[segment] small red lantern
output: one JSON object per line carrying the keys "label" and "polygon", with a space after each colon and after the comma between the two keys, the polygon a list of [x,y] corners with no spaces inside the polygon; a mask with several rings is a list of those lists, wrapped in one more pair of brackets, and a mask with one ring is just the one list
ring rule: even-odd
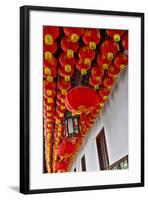
{"label": "small red lantern", "polygon": [[62,143],[59,145],[59,156],[62,157],[70,157],[72,153],[73,155],[74,151],[75,153],[76,145],[71,143],[72,142],[65,140],[67,139],[63,139]]}
{"label": "small red lantern", "polygon": [[110,30],[112,29],[106,31],[109,36],[116,42],[118,42],[122,39],[121,38],[125,32],[124,30]]}
{"label": "small red lantern", "polygon": [[57,75],[57,71],[56,67],[57,63],[54,64],[56,65],[51,65],[49,62],[45,61],[44,62],[44,75],[45,77],[50,76],[52,76],[54,79]]}
{"label": "small red lantern", "polygon": [[61,68],[60,66],[59,71],[60,76],[64,77],[65,82],[66,81],[70,81],[70,77],[73,75],[74,69],[72,68],[70,72],[65,71],[65,70],[62,66]]}
{"label": "small red lantern", "polygon": [[61,53],[59,59],[59,61],[62,67],[64,67],[64,68],[66,72],[70,72],[72,69],[72,68],[75,64],[75,58],[74,57],[70,58],[68,58],[66,53]]}
{"label": "small red lantern", "polygon": [[66,95],[67,91],[71,88],[71,83],[64,80],[65,79],[61,79],[59,80],[57,85],[58,85],[59,90],[61,90],[62,95]]}
{"label": "small red lantern", "polygon": [[91,61],[94,59],[95,55],[95,51],[93,51],[86,46],[82,46],[84,47],[81,47],[78,54],[80,59],[85,62],[83,63],[86,64],[91,65]]}
{"label": "small red lantern", "polygon": [[47,105],[53,105],[54,103],[54,98],[52,97],[47,97],[49,98],[44,98],[44,104]]}
{"label": "small red lantern", "polygon": [[128,33],[127,33],[123,36],[122,41],[122,45],[125,50],[128,50]]}
{"label": "small red lantern", "polygon": [[59,27],[53,26],[45,26],[44,29],[44,41],[46,45],[52,45],[53,44],[53,40],[56,39],[59,35]]}
{"label": "small red lantern", "polygon": [[105,87],[104,87],[99,90],[99,94],[103,99],[104,100],[108,99],[109,93],[110,95],[110,90]]}
{"label": "small red lantern", "polygon": [[63,51],[67,53],[67,57],[70,58],[74,57],[74,52],[76,52],[77,51],[79,47],[79,43],[77,42],[74,43],[70,41],[67,37],[63,37],[61,40],[61,47]]}
{"label": "small red lantern", "polygon": [[44,96],[47,97],[55,97],[56,93],[55,90],[47,89],[44,88]]}
{"label": "small red lantern", "polygon": [[[65,100],[65,105],[68,110],[74,115],[76,114],[80,115],[82,113],[87,113],[91,112],[91,110],[95,109],[96,105],[97,105],[97,101],[98,99],[97,94],[92,88],[84,86],[77,86],[79,87],[72,88],[67,94]],[[90,97],[92,98],[88,98],[88,96]]]}
{"label": "small red lantern", "polygon": [[63,28],[65,34],[70,40],[71,41],[75,43],[76,42],[77,42],[84,31],[84,29],[82,28],[72,28],[74,27],[70,28],[67,27]]}
{"label": "small red lantern", "polygon": [[100,85],[102,81],[100,77],[99,78],[99,79],[94,78],[96,77],[90,76],[89,79],[89,84],[94,87],[95,90],[98,90]]}
{"label": "small red lantern", "polygon": [[120,73],[120,69],[118,68],[113,64],[112,63],[109,67],[109,68],[107,72],[108,76],[112,78],[116,79],[119,73]]}
{"label": "small red lantern", "polygon": [[68,168],[68,163],[63,160],[61,160],[56,163],[56,167],[57,171],[62,172],[66,171]]}
{"label": "small red lantern", "polygon": [[96,48],[96,43],[97,45],[100,41],[101,37],[100,30],[96,29],[85,29],[85,30],[82,37],[83,41],[86,45],[88,45],[91,50],[95,50]]}
{"label": "small red lantern", "polygon": [[113,59],[115,54],[117,53],[118,49],[119,48],[117,43],[110,39],[106,39],[108,40],[105,40],[102,44],[100,48],[103,55],[104,53],[106,55],[108,60],[112,60]]}
{"label": "small red lantern", "polygon": [[114,62],[115,66],[121,70],[125,69],[126,66],[128,62],[128,56],[126,54],[121,52],[121,53],[118,54],[115,58]]}
{"label": "small red lantern", "polygon": [[51,52],[53,55],[57,50],[57,44],[54,40],[52,45],[44,45],[43,49],[45,53],[46,52]]}
{"label": "small red lantern", "polygon": [[105,54],[101,54],[99,53],[97,57],[97,61],[100,66],[105,70],[107,70],[112,61],[112,60],[107,59],[107,56]]}
{"label": "small red lantern", "polygon": [[91,70],[91,76],[93,77],[97,80],[101,79],[102,78],[104,74],[104,70],[102,69],[98,66],[93,66]]}
{"label": "small red lantern", "polygon": [[81,71],[81,75],[86,75],[88,70],[91,68],[91,65],[85,64],[82,60],[78,60],[76,63],[76,66],[79,71]]}
{"label": "small red lantern", "polygon": [[103,83],[104,87],[105,87],[110,90],[111,89],[114,82],[113,78],[112,78],[108,76],[107,76],[103,79]]}

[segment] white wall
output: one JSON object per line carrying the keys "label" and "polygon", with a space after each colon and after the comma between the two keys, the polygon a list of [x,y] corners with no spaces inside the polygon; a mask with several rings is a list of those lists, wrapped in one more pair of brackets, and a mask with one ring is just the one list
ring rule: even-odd
{"label": "white wall", "polygon": [[85,140],[82,148],[76,159],[76,160],[72,168],[76,166],[77,171],[81,170],[81,159],[84,154],[85,154],[86,162],[86,170],[89,171],[97,171],[101,168],[99,168],[99,163],[96,142],[96,137],[104,126],[106,139],[110,165],[117,161],[123,157],[127,154],[128,154],[128,69],[124,70],[126,71],[121,72],[121,74],[119,78],[116,82],[113,88],[108,101],[105,104],[105,106],[100,117],[96,120],[94,125],[91,129],[86,140]]}
{"label": "white wall", "polygon": [[[47,199],[58,200],[65,200],[69,199],[73,200],[80,199],[91,199],[95,200],[102,199],[104,200],[121,198],[119,200],[129,199],[140,200],[138,199],[146,200],[148,193],[148,169],[145,173],[146,181],[146,186],[143,188],[135,188],[119,189],[87,191],[62,193],[42,194],[25,196],[18,193],[18,188],[19,184],[18,180],[19,164],[19,93],[19,24],[19,6],[28,4],[33,5],[70,7],[81,8],[107,10],[116,10],[136,12],[145,12],[146,21],[148,21],[148,11],[147,0],[140,0],[132,1],[126,0],[122,1],[116,0],[108,0],[104,1],[92,0],[88,1],[84,0],[80,1],[68,0],[43,0],[45,1],[37,0],[6,0],[1,2],[0,11],[1,24],[0,39],[0,50],[1,54],[0,65],[0,89],[1,93],[0,104],[0,157],[1,161],[0,168],[0,198],[6,200],[43,200]],[[145,152],[148,153],[148,134],[145,134]],[[145,65],[145,73],[147,78],[148,72],[148,58]],[[145,111],[145,116],[148,120],[148,104],[146,104]],[[146,170],[148,167],[148,155],[145,156]],[[146,52],[148,49],[148,36],[145,40]],[[146,89],[145,102],[148,102],[148,94]],[[145,128],[146,128],[145,133],[148,133],[148,123],[146,123]],[[145,36],[148,35],[148,25],[145,30]],[[146,81],[145,87],[148,85],[148,79],[145,79]]]}

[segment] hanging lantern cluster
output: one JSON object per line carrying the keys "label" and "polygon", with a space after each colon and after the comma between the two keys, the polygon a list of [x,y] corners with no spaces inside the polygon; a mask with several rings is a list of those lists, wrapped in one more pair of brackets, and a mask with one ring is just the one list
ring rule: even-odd
{"label": "hanging lantern cluster", "polygon": [[44,95],[44,131],[45,151],[45,156],[47,172],[52,172],[52,149],[53,143],[52,141],[54,129],[54,114],[55,110],[54,106],[56,93],[56,86],[55,79],[57,75],[57,60],[54,55],[56,53],[57,49],[57,44],[56,40],[59,35],[59,28],[57,27],[44,27],[43,38],[44,38],[43,49],[43,61],[44,67],[43,65],[44,79],[44,91],[43,89]]}
{"label": "hanging lantern cluster", "polygon": [[[92,28],[58,27],[54,26],[44,26],[43,31],[43,58],[44,98],[44,125],[45,159],[46,167],[48,173],[53,172],[65,172],[69,170],[74,159],[86,135],[95,122],[95,119],[99,117],[106,101],[109,97],[113,86],[122,71],[125,70],[128,63],[128,32],[124,30],[111,30],[113,29],[104,30]],[[74,117],[79,116],[77,124],[79,125],[78,134],[72,134],[67,136],[67,125],[68,121],[66,118],[66,113],[71,113],[71,122],[74,129],[75,124]]]}

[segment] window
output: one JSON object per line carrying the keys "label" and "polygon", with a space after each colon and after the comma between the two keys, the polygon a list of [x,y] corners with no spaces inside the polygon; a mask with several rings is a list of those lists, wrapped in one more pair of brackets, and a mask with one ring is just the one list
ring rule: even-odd
{"label": "window", "polygon": [[111,170],[120,169],[128,169],[128,155],[125,156],[116,162],[111,165],[110,168]]}
{"label": "window", "polygon": [[82,171],[86,171],[86,164],[85,155],[83,155],[83,158],[82,156],[81,161]]}
{"label": "window", "polygon": [[74,172],[76,172],[76,166],[74,169]]}
{"label": "window", "polygon": [[105,134],[104,129],[103,127],[97,136],[96,139],[98,154],[99,162],[100,166],[100,170],[105,170],[109,169],[109,161],[107,148]]}

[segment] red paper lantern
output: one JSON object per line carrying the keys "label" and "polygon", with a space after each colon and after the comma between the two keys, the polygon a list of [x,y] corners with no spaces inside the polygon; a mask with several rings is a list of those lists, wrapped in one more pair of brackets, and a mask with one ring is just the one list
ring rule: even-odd
{"label": "red paper lantern", "polygon": [[78,60],[76,63],[76,67],[81,73],[81,75],[86,75],[88,70],[91,68],[91,65],[85,64],[82,60]]}
{"label": "red paper lantern", "polygon": [[[70,90],[67,94],[65,100],[65,105],[67,109],[71,112],[72,112],[73,115],[78,114],[84,113],[88,113],[96,107],[97,103],[97,98],[98,100],[97,94],[92,88],[84,86],[79,86]],[[90,97],[92,98],[87,98]]]}
{"label": "red paper lantern", "polygon": [[44,77],[50,76],[54,78],[57,76],[57,70],[56,65],[57,67],[57,62],[52,63],[45,61],[44,62]]}
{"label": "red paper lantern", "polygon": [[84,31],[84,29],[82,28],[72,28],[74,27],[70,28],[67,27],[63,28],[65,34],[70,40],[71,41],[75,43],[76,42],[77,42]]}
{"label": "red paper lantern", "polygon": [[117,53],[118,49],[118,44],[112,40],[110,39],[106,39],[108,40],[105,40],[102,44],[100,48],[103,55],[104,53],[106,55],[108,60],[112,60],[113,59],[115,54]]}
{"label": "red paper lantern", "polygon": [[107,70],[112,61],[112,60],[107,59],[107,56],[105,54],[101,54],[99,53],[97,57],[97,61],[99,65],[100,66],[105,70]]}
{"label": "red paper lantern", "polygon": [[70,72],[72,69],[72,68],[75,64],[75,58],[74,57],[70,58],[68,58],[66,53],[61,53],[59,59],[59,61],[62,67],[64,67],[64,68],[66,72]]}
{"label": "red paper lantern", "polygon": [[44,45],[43,49],[45,53],[46,52],[51,52],[53,55],[57,50],[57,44],[54,40],[52,44],[53,45]]}
{"label": "red paper lantern", "polygon": [[99,90],[99,94],[103,99],[104,100],[108,99],[109,93],[110,95],[110,90],[105,87],[104,87]]}
{"label": "red paper lantern", "polygon": [[125,69],[126,66],[128,62],[128,56],[126,54],[121,52],[121,53],[118,54],[115,58],[114,62],[115,66],[121,70]]}
{"label": "red paper lantern", "polygon": [[71,83],[64,80],[65,79],[60,79],[57,84],[59,89],[60,90],[61,90],[62,95],[66,95],[67,91],[71,88]]}
{"label": "red paper lantern", "polygon": [[76,147],[76,145],[71,143],[72,142],[65,140],[67,139],[63,139],[62,143],[59,145],[59,151],[58,152],[60,157],[67,157],[71,156],[71,153],[72,155],[75,151]]}
{"label": "red paper lantern", "polygon": [[127,33],[123,36],[122,41],[122,45],[125,50],[128,50],[128,33]]}
{"label": "red paper lantern", "polygon": [[112,78],[108,76],[106,76],[103,80],[103,86],[110,90],[111,89],[114,82],[113,78]]}
{"label": "red paper lantern", "polygon": [[116,42],[118,42],[122,39],[121,38],[125,32],[124,30],[110,30],[112,29],[106,31],[109,36]]}
{"label": "red paper lantern", "polygon": [[109,77],[116,79],[119,73],[120,73],[120,69],[118,68],[113,64],[111,64],[108,69],[107,73]]}
{"label": "red paper lantern", "polygon": [[89,79],[89,84],[94,87],[95,90],[98,90],[100,85],[102,81],[101,78],[97,79],[95,78],[97,77],[90,76]]}
{"label": "red paper lantern", "polygon": [[102,69],[98,66],[93,66],[91,70],[91,76],[93,77],[97,80],[101,79],[102,78],[104,74],[104,70]]}
{"label": "red paper lantern", "polygon": [[67,53],[67,57],[70,58],[74,57],[74,52],[76,52],[77,51],[79,47],[79,43],[77,42],[74,43],[70,41],[67,37],[63,37],[61,40],[61,47],[63,51]]}
{"label": "red paper lantern", "polygon": [[56,167],[57,171],[63,172],[67,170],[68,168],[68,163],[63,160],[61,160],[56,163]]}
{"label": "red paper lantern", "polygon": [[51,45],[52,44],[54,39],[56,39],[59,35],[59,27],[53,26],[45,26],[43,30],[44,30],[44,34],[43,32],[44,36],[44,43],[47,45]]}
{"label": "red paper lantern", "polygon": [[83,41],[86,45],[88,45],[91,50],[95,50],[96,48],[96,43],[97,45],[100,41],[101,37],[100,30],[96,29],[85,29],[85,30],[82,37]]}
{"label": "red paper lantern", "polygon": [[84,63],[84,64],[91,65],[91,61],[94,59],[95,55],[95,51],[93,51],[86,46],[82,46],[84,47],[81,47],[78,54],[80,59],[85,62]]}
{"label": "red paper lantern", "polygon": [[60,76],[64,77],[65,82],[66,81],[70,81],[70,77],[73,75],[74,69],[72,68],[70,72],[65,71],[65,70],[62,66],[61,68],[60,66],[59,71]]}

